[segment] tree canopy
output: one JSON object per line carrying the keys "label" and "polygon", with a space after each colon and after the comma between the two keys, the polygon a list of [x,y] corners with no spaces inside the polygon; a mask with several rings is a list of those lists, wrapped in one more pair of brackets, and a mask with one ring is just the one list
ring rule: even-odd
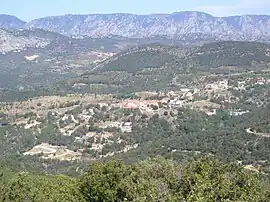
{"label": "tree canopy", "polygon": [[88,170],[78,178],[74,178],[61,175],[46,175],[26,173],[12,174],[7,172],[7,170],[3,170],[1,176],[0,197],[0,201],[7,202],[40,202],[47,201],[51,202],[58,201],[82,201],[99,202],[106,201],[110,202],[119,201],[145,201],[149,202],[153,201],[179,201],[196,202],[227,201],[266,202],[270,200],[270,195],[268,190],[269,184],[267,177],[261,178],[261,174],[251,172],[238,165],[232,164],[226,164],[216,160],[211,157],[205,157],[198,160],[193,160],[180,165],[171,160],[160,157],[156,157],[133,164],[126,164],[118,160],[105,163],[101,162],[97,162],[90,165]]}

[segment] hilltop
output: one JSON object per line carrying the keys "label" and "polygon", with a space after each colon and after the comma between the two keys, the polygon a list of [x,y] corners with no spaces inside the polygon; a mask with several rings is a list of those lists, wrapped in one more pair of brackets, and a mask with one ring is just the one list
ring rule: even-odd
{"label": "hilltop", "polygon": [[258,63],[263,62],[261,63],[267,64],[270,60],[270,45],[261,43],[253,42],[241,42],[225,41],[220,42],[212,43],[205,44],[199,47],[195,48],[188,54],[186,58],[187,58],[188,62],[193,63],[193,66],[200,66],[204,68],[216,68],[224,66],[240,66],[238,67],[248,66],[246,67],[252,66],[253,63]]}
{"label": "hilltop", "polygon": [[194,67],[199,66],[202,68],[217,68],[223,66],[250,66],[254,62],[260,63],[261,61],[266,63],[270,61],[270,45],[261,43],[249,42],[242,42],[225,41],[221,42],[207,43],[200,46],[192,47],[190,48],[186,47],[168,46],[156,44],[143,46],[138,48],[133,48],[115,55],[113,57],[109,58],[98,65],[94,69],[98,71],[121,71],[134,72],[147,68],[160,68],[169,63],[170,63],[169,68],[171,68],[173,62],[177,63],[179,67],[184,66]]}

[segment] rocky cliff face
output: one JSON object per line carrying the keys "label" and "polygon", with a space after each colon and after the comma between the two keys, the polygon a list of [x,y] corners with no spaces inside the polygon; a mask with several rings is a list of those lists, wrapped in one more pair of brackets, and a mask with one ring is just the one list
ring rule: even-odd
{"label": "rocky cliff face", "polygon": [[178,13],[168,14],[144,15],[122,14],[101,14],[79,15],[68,15],[53,17],[47,17],[31,21],[26,24],[26,28],[39,28],[48,30],[71,36],[78,36],[102,37],[114,35],[128,37],[141,37],[164,36],[172,38],[180,38],[184,40],[196,40],[200,39],[229,40],[270,41],[270,16],[262,15],[252,15],[223,17],[215,17],[205,13],[197,12],[180,12]]}
{"label": "rocky cliff face", "polygon": [[2,14],[2,16],[0,13],[0,28],[9,29],[14,29],[23,28],[25,24],[25,22],[21,20],[14,16],[6,15]]}

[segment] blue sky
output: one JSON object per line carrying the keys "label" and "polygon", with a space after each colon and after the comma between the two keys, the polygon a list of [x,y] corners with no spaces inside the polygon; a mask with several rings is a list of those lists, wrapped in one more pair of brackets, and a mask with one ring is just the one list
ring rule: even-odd
{"label": "blue sky", "polygon": [[69,14],[79,14],[102,13],[134,13],[138,14],[161,13],[169,13],[186,10],[194,10],[206,12],[216,16],[222,16],[246,14],[270,14],[270,0],[1,0],[0,13],[3,14],[8,14],[15,15],[20,18],[27,21],[29,20],[46,16]]}

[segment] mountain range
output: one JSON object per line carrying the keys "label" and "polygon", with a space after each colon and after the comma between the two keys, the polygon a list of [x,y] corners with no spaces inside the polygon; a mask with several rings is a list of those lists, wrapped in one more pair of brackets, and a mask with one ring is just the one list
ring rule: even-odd
{"label": "mountain range", "polygon": [[0,15],[0,28],[21,28],[34,29],[38,28],[59,33],[64,35],[76,37],[90,37],[97,38],[114,36],[118,36],[132,38],[143,38],[160,36],[168,38],[175,38],[183,40],[208,40],[212,41],[217,40],[259,41],[270,42],[270,16],[266,15],[251,15],[220,17],[215,17],[206,13],[191,11],[185,11],[169,14],[156,14],[146,15],[124,14],[120,13],[116,14],[100,14],[78,15],[67,15],[46,17],[33,20],[29,22],[24,22],[13,16]]}

